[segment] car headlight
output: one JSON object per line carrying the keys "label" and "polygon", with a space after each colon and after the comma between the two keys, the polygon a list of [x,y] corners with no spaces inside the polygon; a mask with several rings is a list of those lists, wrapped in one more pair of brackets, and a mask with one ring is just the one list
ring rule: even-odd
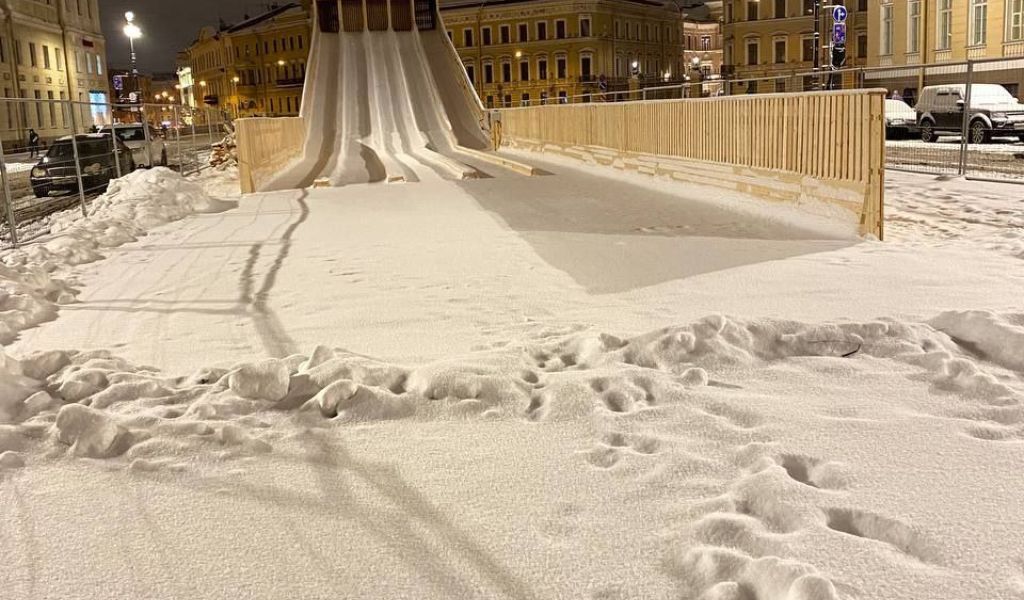
{"label": "car headlight", "polygon": [[48,172],[46,169],[39,167],[34,167],[31,172],[31,176],[37,178],[42,178],[47,176]]}
{"label": "car headlight", "polygon": [[994,120],[1005,120],[1007,119],[1007,115],[1006,113],[996,112],[997,113],[992,113],[991,118]]}
{"label": "car headlight", "polygon": [[102,172],[102,165],[99,163],[95,163],[86,167],[83,172],[90,175],[96,175]]}

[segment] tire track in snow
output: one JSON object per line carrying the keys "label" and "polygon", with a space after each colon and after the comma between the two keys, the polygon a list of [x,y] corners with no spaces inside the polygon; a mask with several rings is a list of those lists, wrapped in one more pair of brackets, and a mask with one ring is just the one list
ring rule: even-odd
{"label": "tire track in snow", "polygon": [[239,303],[245,311],[250,314],[262,344],[268,355],[275,358],[283,358],[297,353],[297,344],[288,334],[280,320],[269,304],[270,295],[276,283],[277,277],[290,252],[294,233],[308,218],[310,213],[307,201],[308,190],[302,190],[297,200],[300,208],[300,217],[291,223],[279,239],[280,245],[277,256],[264,277],[260,288],[254,292],[255,282],[255,267],[260,257],[265,242],[256,243],[250,247],[249,256],[240,276],[239,287],[240,292]]}

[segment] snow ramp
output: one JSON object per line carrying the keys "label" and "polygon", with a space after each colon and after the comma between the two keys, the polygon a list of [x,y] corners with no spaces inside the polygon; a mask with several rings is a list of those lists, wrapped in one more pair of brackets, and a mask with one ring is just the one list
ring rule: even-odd
{"label": "snow ramp", "polygon": [[461,179],[474,172],[459,160],[460,149],[482,150],[490,146],[483,128],[484,110],[440,21],[436,0],[318,0],[313,3],[314,26],[301,112],[307,130],[301,156],[266,183],[264,190],[304,188],[315,184],[336,186],[381,181],[419,181],[438,178]]}

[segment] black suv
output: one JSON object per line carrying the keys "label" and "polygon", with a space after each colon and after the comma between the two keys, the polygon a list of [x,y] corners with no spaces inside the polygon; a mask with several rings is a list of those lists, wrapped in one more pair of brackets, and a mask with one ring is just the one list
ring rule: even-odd
{"label": "black suv", "polygon": [[[110,180],[117,178],[118,173],[114,160],[114,149],[116,145],[121,175],[131,173],[136,166],[130,150],[119,140],[115,140],[108,134],[79,134],[74,138],[78,148],[79,162],[85,193],[101,193],[106,190]],[[56,140],[36,166],[31,170],[30,177],[31,185],[36,196],[40,198],[48,197],[55,192],[64,194],[75,193],[79,191],[72,138],[68,136]]]}

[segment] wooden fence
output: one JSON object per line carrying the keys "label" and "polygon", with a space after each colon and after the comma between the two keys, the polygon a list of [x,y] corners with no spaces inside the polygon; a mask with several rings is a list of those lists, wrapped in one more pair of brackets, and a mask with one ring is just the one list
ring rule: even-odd
{"label": "wooden fence", "polygon": [[582,159],[703,184],[734,189],[773,200],[788,202],[832,216],[838,206],[858,223],[860,233],[883,237],[884,186],[884,90],[858,90],[853,91],[783,94],[697,99],[539,106],[502,110],[503,135],[515,145],[572,155]]}
{"label": "wooden fence", "polygon": [[305,129],[303,117],[285,117],[283,118],[245,118],[236,120],[236,131],[240,182],[243,193],[252,193],[285,165],[302,155],[305,138]]}

